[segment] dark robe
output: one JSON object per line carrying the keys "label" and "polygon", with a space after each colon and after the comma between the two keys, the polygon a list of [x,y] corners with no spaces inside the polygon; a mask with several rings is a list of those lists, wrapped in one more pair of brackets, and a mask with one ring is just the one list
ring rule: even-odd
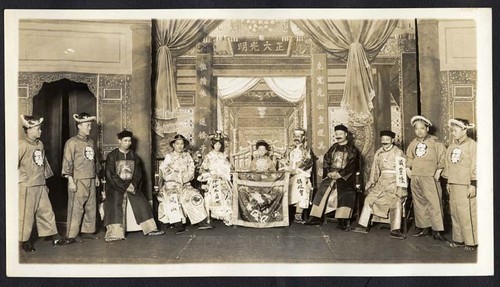
{"label": "dark robe", "polygon": [[327,177],[327,174],[331,172],[338,172],[341,176],[341,178],[337,179],[335,185],[336,183],[338,198],[338,203],[337,207],[345,207],[354,208],[355,205],[356,193],[355,187],[356,183],[356,178],[355,174],[359,167],[359,152],[352,142],[349,142],[345,145],[333,144],[324,156],[323,165],[323,179],[313,200],[313,205],[319,205],[323,197],[326,193],[333,180]]}
{"label": "dark robe", "polygon": [[[123,206],[124,194],[127,193],[128,199],[133,211],[137,224],[139,224],[153,218],[151,208],[142,190],[142,173],[140,160],[132,150],[129,150],[127,154],[123,153],[118,148],[110,152],[106,160],[105,176],[107,185],[106,188],[106,199],[104,203],[105,214],[104,223],[106,226],[110,224],[125,224],[124,219],[124,208]],[[134,187],[134,193],[126,191],[131,183]]]}

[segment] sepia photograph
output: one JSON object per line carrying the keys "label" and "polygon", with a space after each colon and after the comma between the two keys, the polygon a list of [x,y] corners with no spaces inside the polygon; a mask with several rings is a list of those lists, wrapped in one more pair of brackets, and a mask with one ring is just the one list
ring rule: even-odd
{"label": "sepia photograph", "polygon": [[18,277],[334,276],[456,276],[493,275],[492,26],[491,9],[412,9],[80,10],[5,10],[5,45],[6,214],[7,276]]}

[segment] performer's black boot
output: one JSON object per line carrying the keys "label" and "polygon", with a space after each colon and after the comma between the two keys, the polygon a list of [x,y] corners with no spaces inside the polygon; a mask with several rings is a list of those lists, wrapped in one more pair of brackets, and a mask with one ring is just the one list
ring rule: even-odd
{"label": "performer's black boot", "polygon": [[198,225],[198,229],[200,230],[211,229],[215,228],[209,223],[208,222],[208,218],[206,221],[201,221]]}
{"label": "performer's black boot", "polygon": [[174,228],[176,228],[176,234],[181,234],[185,233],[186,229],[184,225],[180,222],[174,223]]}
{"label": "performer's black boot", "polygon": [[416,237],[421,237],[430,235],[430,229],[427,227],[428,228],[424,228],[420,229],[421,230],[412,236]]}
{"label": "performer's black boot", "polygon": [[321,219],[317,217],[311,216],[309,216],[309,218],[307,220],[304,224],[305,225],[321,225]]}
{"label": "performer's black boot", "polygon": [[64,245],[64,239],[58,234],[52,236],[52,245],[55,246],[60,245]]}
{"label": "performer's black boot", "polygon": [[30,253],[34,253],[36,252],[36,248],[35,250],[34,246],[31,241],[26,241],[21,243],[21,248],[26,252]]}
{"label": "performer's black boot", "polygon": [[398,230],[392,230],[390,234],[390,237],[393,238],[402,240],[406,239],[406,235],[401,232],[400,229],[396,229]]}
{"label": "performer's black boot", "polygon": [[442,233],[441,231],[432,231],[432,235],[434,240],[438,240],[446,243],[450,243],[449,242]]}
{"label": "performer's black boot", "polygon": [[349,231],[351,230],[350,223],[348,219],[338,219],[337,229],[345,231]]}

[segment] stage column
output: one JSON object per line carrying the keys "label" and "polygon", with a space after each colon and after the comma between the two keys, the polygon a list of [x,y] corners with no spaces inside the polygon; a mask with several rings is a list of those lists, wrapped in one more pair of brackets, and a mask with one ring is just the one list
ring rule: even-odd
{"label": "stage column", "polygon": [[374,127],[375,149],[376,150],[381,147],[380,141],[378,140],[379,136],[379,132],[383,130],[391,130],[391,105],[390,82],[390,70],[391,66],[387,65],[380,65],[376,67],[376,95],[373,100],[373,105],[374,107],[373,111]]}
{"label": "stage column", "polygon": [[443,104],[440,98],[441,94],[440,77],[439,42],[438,20],[418,20],[418,56],[420,83],[420,94],[421,114],[430,119],[433,124],[434,129],[433,134],[442,139],[443,134],[443,128],[440,124],[441,113]]}
{"label": "stage column", "polygon": [[213,42],[204,42],[197,45],[196,66],[196,89],[195,100],[194,123],[194,128],[193,137],[195,150],[201,150],[204,156],[209,150],[209,146],[205,145],[205,141],[210,133],[214,131],[217,123],[213,121],[213,117],[212,113],[217,113],[212,111],[213,101],[216,101],[216,96],[213,92],[212,86],[213,82]]}
{"label": "stage column", "polygon": [[323,177],[323,157],[330,145],[329,140],[328,113],[327,78],[328,80],[327,69],[327,54],[311,54],[311,90],[310,94],[311,100],[310,110],[311,118],[311,122],[309,126],[311,134],[311,141],[310,145],[318,160],[316,164],[316,175],[319,180]]}

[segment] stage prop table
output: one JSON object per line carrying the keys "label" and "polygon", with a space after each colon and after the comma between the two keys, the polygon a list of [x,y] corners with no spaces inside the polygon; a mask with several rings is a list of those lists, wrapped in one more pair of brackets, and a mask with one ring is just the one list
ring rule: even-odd
{"label": "stage prop table", "polygon": [[267,172],[265,173],[240,171],[233,174],[233,195],[232,222],[234,226],[241,226],[259,228],[264,228],[285,226],[289,226],[288,207],[289,172]]}

